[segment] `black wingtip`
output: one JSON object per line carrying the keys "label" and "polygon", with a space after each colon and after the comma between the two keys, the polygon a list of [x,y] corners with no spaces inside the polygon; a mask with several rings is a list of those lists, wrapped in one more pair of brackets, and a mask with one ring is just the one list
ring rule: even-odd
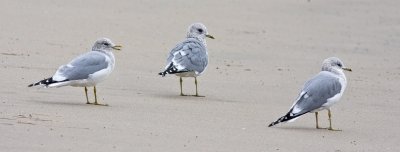
{"label": "black wingtip", "polygon": [[161,72],[157,74],[160,75],[163,77],[166,75],[166,72]]}
{"label": "black wingtip", "polygon": [[189,71],[185,70],[179,70],[174,66],[172,62],[171,62],[168,67],[169,68],[164,69],[166,70],[157,74],[164,76],[163,77],[168,74],[173,74],[187,72]]}
{"label": "black wingtip", "polygon": [[[40,85],[45,80],[40,81],[36,83],[29,84],[28,87],[33,87],[33,86]],[[46,80],[46,79],[45,79]]]}
{"label": "black wingtip", "polygon": [[275,126],[275,125],[283,122],[287,122],[298,117],[303,115],[304,114],[306,113],[294,114],[290,113],[292,112],[292,108],[287,114],[281,117],[275,121],[268,125],[268,127],[270,127]]}
{"label": "black wingtip", "polygon": [[272,123],[267,126],[270,127],[274,126],[274,124]]}
{"label": "black wingtip", "polygon": [[30,84],[30,85],[27,86],[30,87],[31,87],[39,85],[44,85],[48,86],[50,84],[60,82],[68,81],[68,79],[61,81],[54,81],[51,76],[50,78],[44,79],[38,82]]}
{"label": "black wingtip", "polygon": [[273,122],[268,125],[268,127],[270,127],[274,126],[279,123],[282,122],[282,120],[281,122],[282,117],[276,121]]}
{"label": "black wingtip", "polygon": [[279,118],[275,121],[269,124],[268,127],[271,127],[282,122],[288,121],[288,117],[286,117],[290,114],[289,113],[287,114],[286,115]]}

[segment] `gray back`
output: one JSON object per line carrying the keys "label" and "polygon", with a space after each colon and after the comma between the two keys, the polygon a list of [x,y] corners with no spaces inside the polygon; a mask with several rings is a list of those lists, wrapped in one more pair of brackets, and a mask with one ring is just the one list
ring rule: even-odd
{"label": "gray back", "polygon": [[174,48],[171,51],[167,60],[167,65],[168,65],[172,62],[173,62],[180,65],[186,69],[183,70],[192,71],[196,71],[200,73],[204,71],[208,63],[208,57],[206,48],[203,43],[195,38],[189,38],[184,41],[180,43]]}
{"label": "gray back", "polygon": [[101,70],[107,68],[108,64],[106,61],[106,57],[101,53],[96,51],[91,51],[89,52],[81,55],[76,58],[69,63],[72,67],[65,65],[59,68],[57,72],[61,74],[69,80],[74,80],[85,79],[89,77],[89,75]]}
{"label": "gray back", "polygon": [[332,73],[325,71],[321,71],[321,72],[311,79],[306,82],[302,90],[302,92],[306,92],[308,96],[306,99],[305,95],[301,96],[295,105],[301,109],[302,109],[300,113],[304,113],[312,111],[317,109],[327,102],[328,99],[331,98],[337,94],[340,93],[342,87],[340,83],[338,78],[333,75]]}

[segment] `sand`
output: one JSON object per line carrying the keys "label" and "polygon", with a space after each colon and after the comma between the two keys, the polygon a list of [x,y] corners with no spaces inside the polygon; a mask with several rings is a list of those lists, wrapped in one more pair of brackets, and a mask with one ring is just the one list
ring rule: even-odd
{"label": "sand", "polygon": [[[202,152],[206,151],[225,152],[297,151],[329,151],[333,152],[362,151],[400,151],[399,91],[400,83],[400,1],[386,0],[351,0],[319,1],[315,0],[275,1],[256,0],[252,1],[213,0],[195,1],[97,1],[93,0],[83,1],[35,1],[24,0],[20,1],[4,1],[0,8],[0,135],[0,151],[62,152],[67,151],[101,151]],[[323,59],[331,56],[337,56],[354,71],[346,73],[348,81],[347,89],[341,101],[332,107],[333,117],[333,127],[344,130],[339,132],[315,129],[314,114],[307,114],[294,122],[268,128],[267,124],[277,119],[288,111],[304,82],[319,72]],[[110,107],[86,105],[83,88],[67,87],[51,89],[27,88],[28,84],[53,75],[56,69],[78,55],[87,52],[98,37],[106,37],[123,46],[123,50],[116,53],[116,68],[109,78],[97,86],[100,103],[108,103]],[[185,37],[187,26],[195,22],[203,22],[208,28],[209,33],[215,36],[215,40],[207,40],[210,62],[206,72],[199,79],[199,92],[205,98],[179,97],[179,82],[177,77],[171,75],[163,78],[156,74],[163,69],[169,50]],[[194,94],[194,79],[188,78],[184,80],[184,93]],[[322,126],[328,126],[327,113],[322,110],[320,122]]]}

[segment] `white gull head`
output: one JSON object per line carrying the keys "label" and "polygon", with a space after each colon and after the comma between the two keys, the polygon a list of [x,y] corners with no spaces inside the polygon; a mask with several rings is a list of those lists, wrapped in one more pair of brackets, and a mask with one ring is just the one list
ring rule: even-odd
{"label": "white gull head", "polygon": [[187,38],[195,38],[202,42],[205,46],[206,44],[205,38],[207,37],[213,39],[214,39],[214,37],[208,33],[207,29],[204,24],[200,23],[194,23],[189,26],[187,34]]}

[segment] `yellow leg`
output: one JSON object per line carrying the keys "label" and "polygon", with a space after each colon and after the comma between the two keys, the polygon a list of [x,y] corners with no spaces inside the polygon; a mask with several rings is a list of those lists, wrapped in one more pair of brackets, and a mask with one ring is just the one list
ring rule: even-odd
{"label": "yellow leg", "polygon": [[318,112],[315,112],[316,124],[316,128],[319,129],[320,129],[318,122]]}
{"label": "yellow leg", "polygon": [[[87,102],[87,104],[92,104],[97,105],[108,106],[108,104],[99,104],[97,101],[97,91],[95,85],[94,87],[94,91],[95,101],[96,102],[92,103]],[[85,90],[87,96],[87,89],[85,86]]]}
{"label": "yellow leg", "polygon": [[87,101],[86,105],[87,104],[90,104],[88,97],[87,91],[88,91],[87,87],[84,88]]}
{"label": "yellow leg", "polygon": [[328,114],[329,122],[329,126],[328,130],[335,131],[342,131],[338,129],[334,129],[333,130],[332,125],[331,115],[332,117],[330,109],[328,109]]}
{"label": "yellow leg", "polygon": [[182,89],[183,83],[182,77],[180,77],[180,94],[181,96],[185,96],[183,93],[183,87]]}
{"label": "yellow leg", "polygon": [[196,93],[195,97],[206,97],[204,96],[199,96],[198,91],[198,86],[197,77],[194,77],[195,79]]}
{"label": "yellow leg", "polygon": [[96,86],[94,86],[94,92],[95,100],[94,104],[97,105],[98,105],[97,99]]}
{"label": "yellow leg", "polygon": [[198,88],[197,83],[198,85],[197,81],[197,77],[195,77],[195,81],[196,91],[196,96],[198,96]]}

